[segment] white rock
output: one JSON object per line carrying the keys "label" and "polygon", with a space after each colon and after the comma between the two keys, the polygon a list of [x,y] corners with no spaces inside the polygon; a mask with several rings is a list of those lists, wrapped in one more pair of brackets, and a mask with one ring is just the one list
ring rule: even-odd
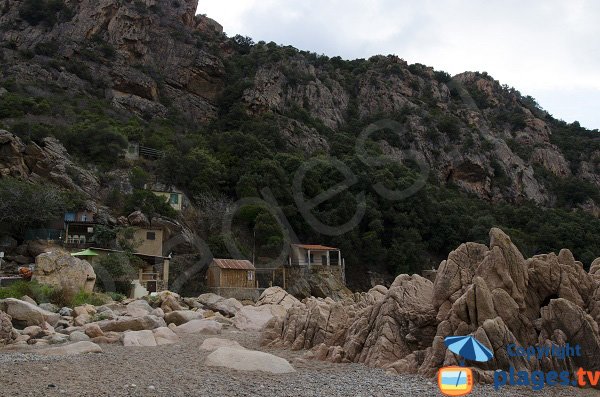
{"label": "white rock", "polygon": [[62,318],[59,314],[50,312],[42,309],[37,306],[27,302],[12,298],[7,298],[0,301],[0,309],[11,317],[14,325],[18,324],[25,327],[33,325],[42,325],[45,321],[54,326]]}
{"label": "white rock", "polygon": [[134,317],[141,317],[150,314],[154,309],[144,300],[140,299],[132,302],[127,305],[127,315]]}
{"label": "white rock", "polygon": [[123,337],[123,345],[127,347],[132,346],[158,346],[153,333],[151,330],[144,330],[142,331],[130,331],[124,332]]}
{"label": "white rock", "polygon": [[210,334],[214,335],[216,334],[220,334],[223,326],[219,323],[215,321],[211,320],[202,319],[200,320],[193,320],[182,325],[176,327],[174,331],[178,334],[193,333]]}
{"label": "white rock", "polygon": [[259,371],[277,374],[293,373],[295,370],[287,360],[264,352],[237,349],[228,347],[221,347],[214,351],[206,358],[205,365],[210,366],[224,367],[240,371]]}
{"label": "white rock", "polygon": [[255,307],[253,306],[243,306],[233,319],[233,325],[240,330],[251,331],[261,331],[270,320],[275,316],[282,317],[286,315],[286,310],[283,306],[277,305],[266,304],[264,305]]}
{"label": "white rock", "polygon": [[206,338],[200,347],[200,350],[209,351],[213,351],[219,348],[223,347],[227,347],[235,349],[246,349],[236,341],[220,338]]}
{"label": "white rock", "polygon": [[67,345],[57,347],[47,348],[36,351],[37,354],[50,355],[55,355],[60,356],[81,354],[88,353],[102,353],[101,347],[96,344],[92,342],[86,341],[82,341]]}
{"label": "white rock", "polygon": [[175,333],[168,327],[161,327],[156,329],[152,330],[157,345],[163,345],[176,343],[180,340],[179,336]]}

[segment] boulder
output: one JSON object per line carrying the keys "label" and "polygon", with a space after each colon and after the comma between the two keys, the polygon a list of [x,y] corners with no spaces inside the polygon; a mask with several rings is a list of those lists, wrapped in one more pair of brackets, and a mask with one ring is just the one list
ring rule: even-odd
{"label": "boulder", "polygon": [[227,316],[232,317],[240,310],[243,306],[239,301],[233,298],[227,298],[227,299],[213,293],[206,293],[208,294],[203,294],[198,297],[198,302],[204,306],[204,308],[214,311],[217,311]]}
{"label": "boulder", "polygon": [[211,353],[205,360],[205,365],[209,366],[222,367],[242,371],[258,371],[275,374],[283,374],[296,372],[287,360],[267,353],[236,348],[226,347],[220,347]]}
{"label": "boulder", "polygon": [[178,334],[188,334],[192,333],[207,334],[213,335],[220,334],[223,326],[219,323],[212,320],[203,319],[199,320],[193,320],[186,323],[175,328],[174,332]]}
{"label": "boulder", "polygon": [[21,334],[30,336],[35,338],[38,337],[46,336],[46,333],[44,332],[40,326],[28,326],[21,331]]}
{"label": "boulder", "polygon": [[41,309],[51,312],[56,313],[60,312],[59,311],[59,308],[55,305],[51,303],[42,303],[38,305]]}
{"label": "boulder", "polygon": [[14,342],[18,338],[18,333],[14,331],[12,326],[11,317],[7,314],[1,311],[0,312],[0,347],[7,345]]}
{"label": "boulder", "polygon": [[87,315],[91,316],[97,313],[97,312],[96,308],[92,305],[88,304],[83,304],[85,305],[78,306],[73,309],[73,313],[74,317],[77,317],[81,315]]}
{"label": "boulder", "polygon": [[127,219],[130,225],[133,226],[144,227],[149,226],[149,222],[147,217],[140,211],[136,211],[128,215]]}
{"label": "boulder", "polygon": [[200,319],[204,318],[202,310],[197,311],[181,310],[176,310],[178,311],[173,311],[165,314],[164,319],[167,324],[173,323],[178,326],[188,322],[192,320]]}
{"label": "boulder", "polygon": [[104,320],[97,322],[98,325],[103,332],[111,331],[116,332],[148,330],[166,326],[165,321],[161,318],[151,315],[147,315],[142,317],[131,317],[125,316],[119,317],[115,320]]}
{"label": "boulder", "polygon": [[101,329],[97,323],[90,323],[83,326],[83,331],[84,329],[85,334],[91,338],[94,338],[99,337],[104,335],[104,333]]}
{"label": "boulder", "polygon": [[36,351],[36,354],[56,356],[62,356],[75,355],[89,353],[101,353],[103,352],[100,346],[90,341],[82,341],[58,347],[54,347],[41,349]]}
{"label": "boulder", "polygon": [[74,342],[89,341],[90,339],[90,337],[88,335],[81,331],[74,331],[76,332],[72,332],[69,336],[69,341]]}
{"label": "boulder", "polygon": [[150,330],[144,330],[140,331],[130,331],[124,332],[123,337],[123,344],[125,347],[134,346],[147,346],[152,347],[157,345],[153,332]]}
{"label": "boulder", "polygon": [[43,284],[53,285],[69,292],[75,294],[82,290],[88,292],[93,292],[96,279],[96,275],[92,267],[87,261],[79,259],[66,252],[57,250],[51,252],[43,253],[37,256],[33,279]]}
{"label": "boulder", "polygon": [[141,317],[150,314],[153,310],[153,309],[148,302],[142,299],[133,301],[126,306],[126,315],[133,317]]}
{"label": "boulder", "polygon": [[0,301],[0,310],[11,316],[13,325],[19,327],[26,327],[32,325],[41,325],[47,322],[52,325],[55,325],[61,319],[59,314],[50,312],[42,309],[37,306],[27,302],[12,298],[7,298]]}
{"label": "boulder", "polygon": [[91,315],[87,314],[81,314],[74,319],[74,325],[77,326],[82,326],[90,322],[91,322],[92,318]]}
{"label": "boulder", "polygon": [[236,341],[231,340],[227,339],[217,338],[206,338],[200,347],[200,350],[209,351],[213,351],[219,348],[224,347],[228,347],[234,349],[246,349]]}
{"label": "boulder", "polygon": [[121,341],[122,336],[120,333],[116,332],[106,332],[105,334],[101,336],[97,336],[91,339],[92,342],[99,344],[113,344],[117,343]]}
{"label": "boulder", "polygon": [[261,295],[256,303],[256,306],[259,306],[267,304],[273,304],[280,305],[288,309],[297,304],[301,302],[300,301],[280,287],[276,287],[266,288]]}
{"label": "boulder", "polygon": [[30,303],[34,305],[37,305],[37,302],[33,299],[30,297],[26,295],[23,296],[19,299],[21,300]]}
{"label": "boulder", "polygon": [[239,310],[233,319],[233,325],[240,330],[251,331],[261,331],[272,318],[276,316],[279,317],[284,317],[286,314],[286,308],[280,305],[272,304],[264,304],[261,306],[256,307],[252,306],[244,306]]}
{"label": "boulder", "polygon": [[175,333],[168,327],[160,327],[152,330],[157,345],[163,345],[176,343],[180,340],[179,336]]}
{"label": "boulder", "polygon": [[59,315],[65,317],[70,317],[73,315],[73,311],[71,308],[67,307],[62,307],[58,312]]}

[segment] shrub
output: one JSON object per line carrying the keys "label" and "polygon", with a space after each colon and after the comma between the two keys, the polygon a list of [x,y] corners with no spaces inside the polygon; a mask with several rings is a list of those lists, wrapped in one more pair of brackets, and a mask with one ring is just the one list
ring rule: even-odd
{"label": "shrub", "polygon": [[160,197],[150,191],[137,189],[125,199],[125,209],[127,213],[130,213],[138,210],[149,216],[159,215],[171,218],[175,218],[177,216],[177,212],[168,204],[164,197]]}
{"label": "shrub", "polygon": [[48,285],[38,283],[37,281],[18,281],[6,287],[0,287],[0,299],[11,298],[19,299],[25,295],[29,296],[38,303],[50,303],[56,292],[56,288]]}
{"label": "shrub", "polygon": [[111,302],[112,298],[108,295],[100,293],[92,293],[84,291],[81,291],[75,295],[70,302],[70,306],[74,307],[83,305],[88,304],[95,306],[100,306]]}
{"label": "shrub", "polygon": [[35,53],[39,55],[51,57],[55,55],[58,51],[59,47],[57,42],[55,41],[52,41],[48,42],[42,42],[37,44],[34,48]]}
{"label": "shrub", "polygon": [[31,25],[35,26],[42,23],[48,26],[52,26],[61,21],[71,20],[73,13],[65,4],[63,0],[25,0],[19,10],[19,15]]}

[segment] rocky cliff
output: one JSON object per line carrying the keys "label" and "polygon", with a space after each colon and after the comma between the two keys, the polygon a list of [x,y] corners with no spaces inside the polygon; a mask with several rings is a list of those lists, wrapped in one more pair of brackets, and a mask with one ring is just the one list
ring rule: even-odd
{"label": "rocky cliff", "polygon": [[[63,189],[83,193],[93,208],[109,207],[110,224],[124,214],[122,200],[135,192],[132,176],[142,176],[148,186],[174,186],[198,205],[197,197],[209,197],[220,203],[261,196],[264,188],[269,188],[302,242],[326,243],[341,248],[347,260],[350,286],[364,290],[372,286],[364,276],[368,271],[390,275],[436,265],[460,241],[483,240],[489,227],[499,225],[518,229],[515,239],[530,254],[570,246],[587,265],[597,256],[600,227],[574,208],[597,216],[600,212],[600,139],[596,132],[557,120],[540,108],[534,99],[498,82],[485,73],[467,72],[454,76],[420,64],[409,64],[397,56],[374,56],[368,59],[344,60],[241,37],[227,37],[218,23],[196,12],[196,0],[5,0],[0,18],[0,128],[14,134],[0,133],[0,175],[40,182],[47,180]],[[356,176],[357,184],[317,208],[321,222],[335,226],[345,224],[355,211],[356,198],[365,193],[368,210],[355,228],[341,236],[324,235],[309,226],[294,196],[294,176],[308,158],[325,164],[321,170],[305,179],[306,193],[316,195],[339,182],[332,168],[341,161]],[[251,242],[249,227],[261,226],[257,256],[273,258],[282,241],[277,224],[256,214],[241,227],[240,241]],[[123,157],[129,140],[158,151],[157,158],[131,161]],[[424,184],[403,201],[380,194],[379,187],[402,189],[422,177]],[[222,230],[197,230],[214,254],[224,255]],[[217,214],[207,214],[217,220],[200,225],[194,214],[186,214],[192,229],[223,223]],[[574,239],[573,224],[585,229]],[[199,207],[199,220],[212,210]]]}
{"label": "rocky cliff", "polygon": [[[442,262],[434,283],[419,276],[399,275],[389,289],[380,286],[342,302],[312,298],[293,306],[284,318],[272,319],[265,333],[263,343],[271,346],[310,350],[305,357],[336,362],[360,362],[371,366],[385,368],[394,373],[411,372],[433,377],[439,367],[458,365],[460,358],[446,348],[444,338],[448,336],[473,335],[494,353],[493,359],[487,363],[468,362],[474,367],[479,381],[491,382],[496,369],[508,370],[511,365],[517,370],[568,371],[573,374],[578,367],[599,369],[600,336],[598,332],[599,308],[598,293],[600,280],[598,276],[599,259],[587,273],[568,249],[557,254],[544,254],[525,259],[506,234],[497,228],[490,231],[490,245],[471,243],[462,244]],[[508,356],[506,346],[512,343],[522,346],[563,346],[567,343],[581,346],[582,355],[561,360],[547,357],[539,360]]]}
{"label": "rocky cliff", "polygon": [[[368,60],[344,61],[291,50],[280,51],[272,44],[260,43],[250,50],[243,48],[225,37],[219,24],[203,15],[196,15],[197,0],[169,1],[154,0],[134,1],[65,1],[63,7],[36,18],[26,12],[31,1],[15,0],[6,3],[0,22],[2,34],[2,81],[14,81],[35,86],[35,95],[50,95],[52,89],[64,90],[73,95],[99,95],[110,100],[114,107],[143,117],[166,118],[170,108],[185,109],[184,115],[195,123],[205,123],[217,118],[224,89],[243,81],[246,87],[239,94],[239,103],[252,115],[274,114],[289,146],[310,152],[330,150],[329,139],[311,123],[290,114],[299,107],[327,130],[335,131],[347,129],[358,120],[398,119],[400,147],[385,139],[379,141],[382,151],[393,158],[406,161],[409,152],[430,166],[438,182],[454,184],[485,199],[515,202],[531,200],[543,205],[553,205],[557,199],[542,175],[544,171],[561,178],[571,177],[572,173],[597,185],[596,162],[589,158],[580,158],[570,162],[552,137],[556,121],[517,91],[501,85],[486,74],[468,72],[453,77],[420,64],[410,65],[396,56],[374,56]],[[231,60],[254,63],[244,69],[239,79],[234,76]],[[594,207],[594,203],[588,201],[581,206]]]}

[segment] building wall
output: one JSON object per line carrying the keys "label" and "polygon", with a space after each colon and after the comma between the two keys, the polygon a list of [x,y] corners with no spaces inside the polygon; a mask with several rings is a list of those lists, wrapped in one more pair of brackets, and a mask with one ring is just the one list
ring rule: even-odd
{"label": "building wall", "polygon": [[[160,229],[147,229],[139,228],[134,231],[133,238],[135,243],[138,244],[135,249],[135,252],[145,255],[154,256],[163,256],[163,231]],[[153,235],[154,239],[150,239]]]}
{"label": "building wall", "polygon": [[216,266],[211,266],[207,271],[207,287],[242,288],[256,288],[256,275],[254,270],[230,269],[223,269]]}

